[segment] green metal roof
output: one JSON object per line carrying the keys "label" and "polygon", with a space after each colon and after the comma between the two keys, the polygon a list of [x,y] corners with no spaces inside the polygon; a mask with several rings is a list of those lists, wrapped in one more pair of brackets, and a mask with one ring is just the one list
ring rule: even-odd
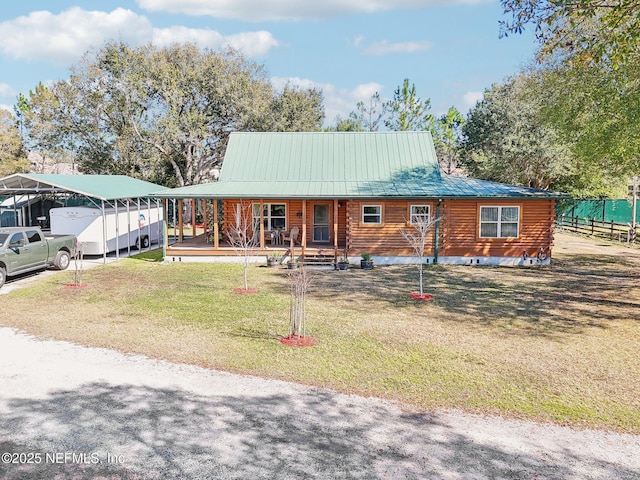
{"label": "green metal roof", "polygon": [[75,193],[101,200],[110,200],[145,197],[149,197],[152,192],[157,192],[162,186],[122,175],[82,175],[60,174],[14,174],[0,179],[0,195],[6,195],[48,193]]}
{"label": "green metal roof", "polygon": [[164,198],[345,198],[487,198],[551,197],[559,195],[545,191],[473,179],[441,175],[430,132],[335,132],[247,133],[231,133],[219,181],[213,183],[196,185],[156,192],[156,196]]}
{"label": "green metal roof", "polygon": [[352,181],[356,182],[385,180],[401,171],[419,167],[424,169],[428,175],[438,175],[438,166],[431,136],[428,132],[346,133],[339,132],[253,133],[232,133],[229,140],[220,177],[221,182],[243,182],[247,181],[280,184],[284,182],[317,182]]}

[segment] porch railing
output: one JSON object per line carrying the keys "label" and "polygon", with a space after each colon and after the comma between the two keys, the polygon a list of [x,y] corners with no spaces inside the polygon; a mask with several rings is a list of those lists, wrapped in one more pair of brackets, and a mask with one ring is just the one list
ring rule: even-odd
{"label": "porch railing", "polygon": [[561,231],[568,231],[580,234],[622,242],[629,244],[640,245],[640,239],[637,234],[637,227],[633,229],[630,223],[620,223],[612,221],[606,222],[593,219],[570,216],[562,214],[556,217],[556,226]]}

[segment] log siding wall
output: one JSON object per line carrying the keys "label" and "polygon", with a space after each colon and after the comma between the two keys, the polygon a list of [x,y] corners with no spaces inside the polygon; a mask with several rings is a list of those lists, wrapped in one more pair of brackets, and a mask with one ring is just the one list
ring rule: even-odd
{"label": "log siding wall", "polygon": [[[445,256],[468,256],[521,257],[525,251],[530,255],[535,256],[540,248],[551,248],[553,241],[553,226],[555,219],[555,200],[529,200],[525,199],[512,201],[500,200],[482,199],[480,200],[452,200],[444,202],[441,208],[443,219],[441,224],[440,255]],[[515,238],[480,238],[480,206],[520,206],[519,236]]]}
{"label": "log siding wall", "polygon": [[[555,199],[494,200],[490,199],[460,200],[442,200],[440,207],[440,220],[439,256],[521,257],[526,250],[528,255],[535,256],[540,248],[550,249],[553,244],[553,224],[555,220]],[[375,200],[339,200],[338,219],[338,243],[340,247],[346,245],[350,255],[358,255],[365,251],[379,256],[409,256],[415,253],[399,231],[404,228],[410,231],[413,227],[409,222],[411,205],[429,205],[431,217],[436,217],[437,200]],[[520,206],[519,238],[481,238],[479,232],[480,206]],[[303,210],[303,200],[290,200],[268,200],[263,203],[285,203],[287,210],[287,231],[298,225],[302,236]],[[308,246],[313,241],[313,205],[323,203],[330,205],[330,245],[334,242],[333,233],[334,212],[333,201],[307,200],[306,209],[307,216],[306,233]],[[382,224],[362,224],[362,209],[363,205],[380,205],[382,209]],[[224,221],[222,227],[223,232],[227,231],[229,219],[233,219],[234,206],[241,200],[223,200]],[[426,247],[426,256],[434,255],[435,227]]]}
{"label": "log siding wall", "polygon": [[[349,252],[355,255],[366,251],[373,255],[396,256],[403,256],[414,255],[413,250],[402,234],[400,229],[413,230],[413,226],[409,222],[411,205],[429,205],[431,217],[435,215],[436,202],[429,200],[418,200],[380,200],[350,201],[348,205],[348,223],[349,229],[348,242]],[[362,224],[362,207],[366,205],[380,205],[382,209],[382,224]],[[426,255],[432,255],[434,244],[434,235],[432,235],[426,246]]]}

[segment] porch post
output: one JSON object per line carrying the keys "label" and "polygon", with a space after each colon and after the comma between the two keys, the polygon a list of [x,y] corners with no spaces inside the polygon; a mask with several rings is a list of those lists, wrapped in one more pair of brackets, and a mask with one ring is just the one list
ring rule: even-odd
{"label": "porch post", "polygon": [[207,223],[207,199],[205,198],[203,199],[202,199],[203,219],[204,231],[205,237],[205,241],[206,243]]}
{"label": "porch post", "polygon": [[[260,223],[259,227],[260,237],[260,247],[261,249],[265,249],[265,243],[264,220],[264,202],[261,198],[260,203]],[[253,207],[251,203],[251,214],[253,217]]]}
{"label": "porch post", "polygon": [[214,243],[214,248],[217,249],[219,248],[219,236],[218,213],[218,199],[214,197],[213,204],[213,221],[214,225],[213,229]]}
{"label": "porch post", "polygon": [[302,252],[301,254],[304,261],[305,250],[307,242],[307,200],[303,198],[302,205],[302,229],[301,248]]}
{"label": "porch post", "polygon": [[195,199],[191,199],[191,216],[192,234],[192,238],[196,237],[197,230],[196,225],[196,201]]}
{"label": "porch post", "polygon": [[336,258],[337,258],[339,245],[338,244],[338,215],[339,213],[338,200],[334,199],[333,203],[333,207],[334,212],[333,217],[333,225],[334,245],[334,249]]}
{"label": "porch post", "polygon": [[182,243],[184,238],[184,234],[183,213],[183,200],[179,198],[178,203],[178,213],[179,235],[179,242]]}

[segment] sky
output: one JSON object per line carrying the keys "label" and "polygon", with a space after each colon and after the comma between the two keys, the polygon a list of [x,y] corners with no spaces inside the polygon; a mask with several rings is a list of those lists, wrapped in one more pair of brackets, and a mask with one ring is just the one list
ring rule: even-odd
{"label": "sky", "polygon": [[377,91],[383,99],[391,99],[395,90],[406,78],[415,85],[419,98],[431,100],[432,114],[441,115],[453,105],[464,114],[480,99],[485,89],[517,72],[534,58],[535,48],[532,32],[499,39],[499,21],[506,18],[498,0],[104,0],[23,0],[4,2],[0,5],[0,107],[12,109],[19,93],[27,94],[40,82],[45,84],[69,78],[69,68],[86,52],[95,51],[109,41],[122,40],[133,47],[151,42],[159,46],[186,41],[214,50],[230,46],[241,50],[251,59],[265,66],[273,85],[280,90],[285,84],[322,89],[324,98],[325,126],[334,125],[336,116],[347,117],[359,101],[366,101]]}

